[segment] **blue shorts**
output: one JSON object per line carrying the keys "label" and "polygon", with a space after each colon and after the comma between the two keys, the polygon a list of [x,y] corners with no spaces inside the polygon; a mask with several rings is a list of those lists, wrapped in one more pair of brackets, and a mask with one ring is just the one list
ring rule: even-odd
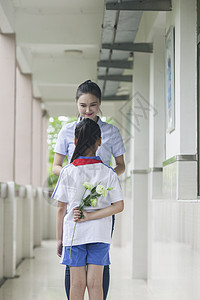
{"label": "blue shorts", "polygon": [[90,244],[85,244],[81,245],[73,246],[71,252],[71,258],[69,258],[70,248],[70,246],[67,246],[63,247],[62,255],[61,257],[61,261],[60,261],[62,264],[74,267],[86,266],[87,264],[104,265],[109,265],[110,263],[109,254],[110,244],[104,243],[88,243]]}

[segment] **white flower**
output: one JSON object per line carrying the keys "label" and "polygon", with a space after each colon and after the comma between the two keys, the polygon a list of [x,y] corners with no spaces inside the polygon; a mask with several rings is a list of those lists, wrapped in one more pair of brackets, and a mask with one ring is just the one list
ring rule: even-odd
{"label": "white flower", "polygon": [[90,199],[91,204],[94,208],[97,204],[97,202],[98,202],[96,197],[94,197]]}
{"label": "white flower", "polygon": [[96,190],[97,193],[101,195],[105,198],[106,198],[107,192],[106,188],[102,185],[97,185]]}
{"label": "white flower", "polygon": [[93,188],[92,184],[88,182],[84,182],[83,185],[86,189],[91,190]]}

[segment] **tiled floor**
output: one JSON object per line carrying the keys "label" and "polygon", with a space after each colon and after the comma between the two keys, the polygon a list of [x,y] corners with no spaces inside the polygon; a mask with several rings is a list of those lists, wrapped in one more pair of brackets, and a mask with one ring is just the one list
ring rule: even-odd
{"label": "tiled floor", "polygon": [[[0,300],[58,300],[66,299],[64,288],[64,266],[59,264],[59,260],[55,253],[56,245],[56,241],[44,241],[41,248],[36,248],[34,251],[35,259],[25,259],[20,265],[17,270],[17,274],[20,278],[10,279],[5,282],[0,289]],[[147,287],[145,281],[139,280],[131,280],[130,257],[128,247],[127,249],[112,247],[111,252],[111,259],[112,263],[111,268],[111,281],[108,300],[117,300],[119,299],[128,300],[132,299],[137,300],[160,300],[153,296],[151,292]],[[84,299],[88,299],[87,294]]]}

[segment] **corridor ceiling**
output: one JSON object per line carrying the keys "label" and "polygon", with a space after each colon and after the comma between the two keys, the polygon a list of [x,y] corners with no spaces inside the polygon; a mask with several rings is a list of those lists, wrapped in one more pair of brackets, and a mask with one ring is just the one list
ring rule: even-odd
{"label": "corridor ceiling", "polygon": [[50,115],[71,114],[75,115],[76,111],[74,103],[76,88],[82,82],[88,79],[97,80],[97,62],[99,59],[99,51],[101,43],[101,30],[104,12],[104,0],[55,0],[0,0],[0,27],[3,33],[16,33],[16,39],[17,45],[16,49],[17,61],[21,70],[25,74],[32,74],[33,90],[33,95],[38,98],[42,99]]}
{"label": "corridor ceiling", "polygon": [[[0,0],[0,29],[4,34],[16,33],[16,53],[18,65],[23,74],[32,74],[33,97],[41,98],[44,106],[48,111],[50,115],[76,115],[76,107],[74,103],[76,89],[79,84],[88,79],[98,82],[103,92],[103,111],[108,114],[113,111],[115,100],[128,100],[132,83],[133,51],[119,51],[112,47],[118,43],[133,43],[138,29],[142,14],[141,6],[149,2],[151,7],[146,10],[151,10],[152,3],[168,3],[168,0],[146,0],[123,1],[111,0],[33,0]],[[129,10],[129,4],[136,6],[136,10]],[[117,3],[118,7],[112,7]],[[122,5],[126,6],[124,11]]]}

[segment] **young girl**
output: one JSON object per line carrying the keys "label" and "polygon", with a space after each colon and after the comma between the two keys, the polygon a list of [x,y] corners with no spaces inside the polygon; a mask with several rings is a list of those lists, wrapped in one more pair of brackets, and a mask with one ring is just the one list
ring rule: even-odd
{"label": "young girl", "polygon": [[[96,154],[96,150],[101,144],[101,132],[97,123],[90,119],[85,119],[77,124],[75,132],[75,142],[76,146],[70,164],[63,168],[56,187],[52,196],[54,199],[58,200],[57,221],[57,237],[58,241],[57,252],[60,257],[62,252],[61,263],[70,266],[70,300],[79,300],[84,299],[84,293],[87,285],[90,300],[103,300],[103,294],[102,282],[103,274],[103,267],[110,264],[109,257],[109,248],[111,241],[112,220],[111,216],[123,210],[123,197],[118,177],[114,170],[104,164]],[[84,207],[84,218],[80,219],[81,213],[78,209],[84,192],[83,182],[88,181],[92,186],[103,185],[107,188],[112,187],[113,189],[109,191],[109,195],[98,197],[97,207]],[[71,254],[71,258],[69,258],[70,248],[75,221],[78,221],[74,236]]]}
{"label": "young girl", "polygon": [[[74,143],[74,136],[75,128],[78,123],[81,119],[86,118],[94,120],[99,126],[101,130],[101,146],[99,146],[97,150],[97,154],[106,165],[110,165],[111,155],[113,155],[116,164],[115,171],[118,176],[124,172],[125,168],[124,160],[123,155],[125,151],[124,145],[118,128],[111,124],[102,121],[98,115],[100,109],[101,101],[101,91],[98,85],[92,81],[88,80],[81,84],[78,88],[76,94],[76,101],[80,117],[77,121],[64,125],[59,134],[56,145],[55,150],[55,155],[54,159],[53,170],[54,174],[59,175],[62,169],[62,165],[66,155],[68,157],[68,161],[70,161],[74,151],[75,146]],[[109,266],[105,266],[103,276],[103,284],[104,300],[106,300],[108,290],[109,286]],[[66,265],[65,282],[66,293],[69,300],[70,284],[70,274],[69,267]],[[113,226],[114,224],[114,215],[113,217]]]}

